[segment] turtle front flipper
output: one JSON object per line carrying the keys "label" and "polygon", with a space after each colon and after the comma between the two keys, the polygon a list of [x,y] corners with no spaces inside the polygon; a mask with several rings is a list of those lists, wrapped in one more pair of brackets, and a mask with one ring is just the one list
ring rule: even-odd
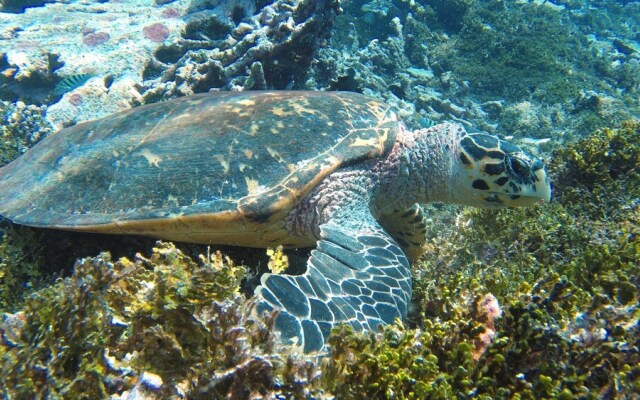
{"label": "turtle front flipper", "polygon": [[335,220],[320,226],[320,238],[307,263],[307,271],[300,276],[265,274],[261,280],[262,285],[255,292],[260,296],[257,311],[261,313],[275,309],[280,311],[275,324],[285,342],[299,346],[306,352],[322,349],[332,328],[342,323],[351,325],[356,331],[375,330],[379,325],[392,323],[396,318],[405,319],[411,296],[411,273],[409,261],[399,245],[375,220],[367,210],[366,215],[349,215],[349,219]]}
{"label": "turtle front flipper", "polygon": [[416,263],[426,250],[425,244],[427,240],[427,217],[423,208],[419,204],[415,204],[407,209],[395,212],[382,216],[380,220],[383,227],[395,239],[405,252],[412,263]]}

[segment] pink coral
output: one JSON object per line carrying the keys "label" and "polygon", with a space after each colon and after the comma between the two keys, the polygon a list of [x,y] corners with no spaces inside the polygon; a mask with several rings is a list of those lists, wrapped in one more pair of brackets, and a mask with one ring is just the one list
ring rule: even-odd
{"label": "pink coral", "polygon": [[180,17],[180,13],[177,9],[173,8],[167,8],[163,10],[161,15],[162,15],[163,18],[178,18]]}
{"label": "pink coral", "polygon": [[483,316],[485,330],[474,340],[475,348],[473,352],[473,359],[477,361],[493,341],[496,335],[495,326],[495,320],[501,316],[502,312],[498,301],[496,297],[490,293],[487,294],[480,300],[479,305],[480,312]]}
{"label": "pink coral", "polygon": [[110,35],[108,33],[104,32],[90,32],[92,33],[88,33],[83,37],[83,41],[86,45],[91,46],[95,46],[104,43],[110,39]]}
{"label": "pink coral", "polygon": [[169,30],[164,24],[160,23],[154,23],[143,28],[143,32],[146,38],[155,42],[161,42],[165,40],[169,35]]}
{"label": "pink coral", "polygon": [[82,96],[79,94],[75,93],[71,95],[70,95],[68,101],[69,99],[69,103],[75,106],[79,106],[83,101]]}

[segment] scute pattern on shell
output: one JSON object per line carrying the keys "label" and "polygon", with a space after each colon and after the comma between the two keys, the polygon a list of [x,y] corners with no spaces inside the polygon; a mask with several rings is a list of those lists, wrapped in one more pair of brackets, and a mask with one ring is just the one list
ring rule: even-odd
{"label": "scute pattern on shell", "polygon": [[384,154],[394,142],[397,128],[397,118],[387,105],[355,93],[297,92],[219,92],[192,96],[145,106],[65,129],[49,137],[24,156],[3,169],[0,175],[0,214],[22,224],[45,226],[71,227],[153,219],[170,219],[174,217],[234,212],[238,215],[260,218],[290,207],[322,178],[341,165]]}

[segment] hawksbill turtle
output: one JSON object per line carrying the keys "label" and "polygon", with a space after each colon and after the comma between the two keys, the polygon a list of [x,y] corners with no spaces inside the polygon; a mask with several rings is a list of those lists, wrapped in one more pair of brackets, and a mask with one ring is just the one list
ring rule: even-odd
{"label": "hawksbill turtle", "polygon": [[350,92],[261,91],[207,93],[144,106],[66,128],[46,138],[0,171],[0,215],[17,223],[31,226],[113,234],[136,234],[177,241],[252,247],[313,247],[303,275],[264,274],[256,291],[258,312],[278,311],[275,324],[284,342],[298,345],[306,352],[323,349],[332,327],[344,322],[358,331],[371,330],[406,316],[411,297],[411,264],[421,255],[426,233],[424,214],[418,203],[441,202],[487,207],[511,207],[551,201],[550,183],[542,161],[498,137],[485,134],[469,134],[459,125],[448,123],[410,132],[390,106],[373,98]]}

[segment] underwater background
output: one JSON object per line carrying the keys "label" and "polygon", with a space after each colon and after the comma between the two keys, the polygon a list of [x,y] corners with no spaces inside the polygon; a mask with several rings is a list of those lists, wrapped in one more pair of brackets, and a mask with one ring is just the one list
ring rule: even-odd
{"label": "underwater background", "polygon": [[60,128],[144,104],[212,90],[343,90],[361,92],[394,105],[411,129],[445,121],[456,121],[470,131],[483,131],[503,136],[545,159],[554,185],[554,202],[530,209],[486,210],[437,205],[430,208],[428,252],[414,268],[414,296],[408,320],[385,328],[379,333],[355,333],[345,327],[330,338],[331,353],[321,359],[294,353],[278,344],[270,322],[250,319],[244,278],[254,276],[261,265],[282,261],[281,253],[156,242],[145,238],[86,235],[41,230],[0,223],[0,396],[10,399],[77,398],[319,398],[360,399],[491,398],[630,399],[640,397],[640,1],[358,0],[240,0],[72,1],[0,0],[0,167],[11,161],[46,136]]}

